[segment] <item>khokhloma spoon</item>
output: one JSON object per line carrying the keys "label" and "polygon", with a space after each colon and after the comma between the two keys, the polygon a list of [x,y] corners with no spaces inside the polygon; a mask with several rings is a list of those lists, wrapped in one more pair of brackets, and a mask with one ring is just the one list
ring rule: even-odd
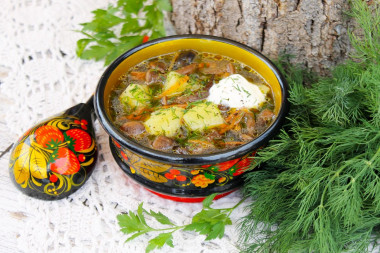
{"label": "khokhloma spoon", "polygon": [[95,135],[93,125],[94,116],[93,109],[93,96],[85,103],[81,103],[59,114],[45,120],[32,127],[27,131],[14,143],[11,153],[9,166],[10,176],[17,188],[25,194],[32,197],[45,200],[53,200],[65,198],[80,188],[87,180],[93,171],[97,158],[97,149]]}

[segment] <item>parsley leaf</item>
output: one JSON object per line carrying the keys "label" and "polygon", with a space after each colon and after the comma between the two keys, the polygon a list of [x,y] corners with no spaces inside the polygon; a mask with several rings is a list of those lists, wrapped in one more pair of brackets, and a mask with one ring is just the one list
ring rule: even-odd
{"label": "parsley leaf", "polygon": [[149,229],[139,218],[139,216],[134,213],[130,211],[128,214],[122,214],[117,216],[118,222],[119,220],[119,225],[122,229],[121,230],[122,232],[128,234],[136,232],[147,231],[149,231]]}
{"label": "parsley leaf", "polygon": [[161,9],[165,11],[172,11],[172,8],[169,0],[157,0],[157,6]]}
{"label": "parsley leaf", "polygon": [[195,231],[207,236],[205,240],[211,240],[217,238],[222,238],[224,234],[225,225],[230,225],[233,223],[229,217],[231,210],[230,208],[224,209],[214,209],[210,207],[212,201],[217,194],[212,194],[206,198],[203,202],[203,209],[192,218],[192,223],[186,226],[183,230],[190,230]]}
{"label": "parsley leaf", "polygon": [[117,2],[117,6],[120,7],[122,7],[125,12],[125,13],[130,14],[138,14],[140,10],[143,6],[144,2],[144,0],[120,0]]}
{"label": "parsley leaf", "polygon": [[213,193],[215,194],[212,194],[208,196],[204,199],[202,203],[204,208],[210,208],[210,206],[213,200],[217,194],[218,193]]}
{"label": "parsley leaf", "polygon": [[[148,211],[144,209],[142,202],[139,206],[136,212],[129,211],[128,213],[121,214],[117,216],[121,230],[124,234],[133,234],[125,241],[127,242],[132,240],[141,235],[151,232],[160,232],[157,236],[150,240],[146,248],[146,252],[149,252],[155,249],[159,249],[166,245],[174,248],[173,239],[173,233],[178,230],[182,229],[188,231],[194,231],[206,236],[205,240],[210,240],[223,237],[226,225],[231,225],[232,221],[229,217],[231,214],[245,199],[243,199],[233,207],[229,208],[215,209],[211,207],[212,202],[217,194],[212,194],[203,200],[203,209],[193,217],[192,221],[190,224],[179,226],[171,222],[169,218],[160,212],[156,212],[152,210]],[[145,218],[150,216],[166,227],[163,228],[155,228],[148,225]]]}
{"label": "parsley leaf", "polygon": [[159,213],[152,211],[154,210],[150,210],[150,212],[147,212],[145,213],[153,217],[159,222],[164,225],[176,225],[172,223],[167,216],[163,215],[161,212],[157,212]]}
{"label": "parsley leaf", "polygon": [[170,247],[174,247],[172,239],[173,239],[172,232],[167,232],[169,233],[162,233],[160,234],[156,237],[150,240],[146,249],[146,251],[147,253],[151,251],[156,248],[160,249],[161,248],[166,244],[170,246]]}
{"label": "parsley leaf", "polygon": [[104,66],[108,65],[120,55],[126,51],[142,43],[144,39],[144,36],[148,36],[152,39],[162,37],[166,35],[163,19],[164,19],[164,11],[171,11],[170,1],[166,0],[155,1],[147,6],[148,0],[119,0],[115,5],[110,4],[106,9],[97,9],[93,11],[93,19],[89,22],[80,24],[83,28],[79,31],[86,37],[77,41],[76,55],[82,59],[99,61],[104,59]]}

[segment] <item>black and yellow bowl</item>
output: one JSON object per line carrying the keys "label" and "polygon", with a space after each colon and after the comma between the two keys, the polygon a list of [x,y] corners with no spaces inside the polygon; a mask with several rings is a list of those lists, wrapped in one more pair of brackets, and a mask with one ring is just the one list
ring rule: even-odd
{"label": "black and yellow bowl", "polygon": [[[212,36],[198,35],[183,35],[161,38],[145,43],[128,51],[115,60],[102,75],[97,87],[94,99],[95,111],[101,124],[110,137],[111,149],[115,159],[119,165],[129,176],[149,190],[161,196],[178,201],[193,202],[200,201],[206,196],[213,193],[219,193],[219,197],[227,194],[238,188],[242,183],[242,174],[253,163],[255,151],[264,145],[274,136],[281,126],[289,107],[287,100],[288,93],[286,81],[272,62],[260,53],[253,49],[235,41]],[[144,146],[125,136],[111,121],[109,106],[111,92],[117,84],[120,76],[126,73],[128,69],[143,61],[163,54],[167,54],[181,50],[191,50],[202,51],[229,57],[253,68],[267,81],[272,88],[275,105],[274,112],[276,116],[270,127],[258,137],[247,143],[225,151],[210,154],[192,155],[184,155],[161,152]]]}

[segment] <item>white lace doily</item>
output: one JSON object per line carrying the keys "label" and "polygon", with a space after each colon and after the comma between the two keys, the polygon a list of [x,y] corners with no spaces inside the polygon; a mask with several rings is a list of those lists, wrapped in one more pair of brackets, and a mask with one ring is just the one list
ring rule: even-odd
{"label": "white lace doily", "polygon": [[[85,102],[95,90],[99,78],[104,70],[103,63],[81,60],[75,54],[76,42],[82,36],[74,30],[80,29],[79,24],[91,20],[91,10],[107,7],[108,1],[101,0],[20,0],[18,1],[3,1],[0,10],[0,151],[2,152],[32,125],[52,115],[81,102]],[[177,224],[188,224],[195,213],[201,210],[201,204],[178,203],[160,198],[148,192],[128,178],[117,165],[110,152],[107,135],[100,126],[95,123],[99,150],[99,159],[94,172],[85,185],[67,199],[49,202],[32,199],[21,194],[10,181],[8,170],[9,151],[1,158],[0,187],[0,252],[144,252],[148,241],[157,234],[151,234],[142,236],[128,243],[124,243],[127,237],[119,231],[116,217],[119,213],[137,209],[139,203],[144,202],[144,208],[162,212]],[[205,242],[205,236],[200,236],[194,233],[178,231],[174,234],[174,248],[166,247],[155,252],[238,252],[237,244],[238,232],[234,226],[228,226],[224,238]],[[216,207],[231,207],[241,199],[238,191],[214,203]],[[242,205],[231,215],[234,225],[244,214]]]}

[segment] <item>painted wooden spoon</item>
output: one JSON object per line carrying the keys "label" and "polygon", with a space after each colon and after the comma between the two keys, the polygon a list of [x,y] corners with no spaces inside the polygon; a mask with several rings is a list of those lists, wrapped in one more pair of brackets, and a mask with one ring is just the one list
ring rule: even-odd
{"label": "painted wooden spoon", "polygon": [[93,171],[97,158],[97,149],[95,135],[93,125],[94,118],[93,105],[93,96],[87,102],[78,104],[59,114],[45,120],[37,124],[24,133],[13,146],[11,153],[9,166],[10,176],[17,188],[27,195],[36,198],[46,200],[52,200],[61,199],[71,194],[80,188],[87,180]]}

